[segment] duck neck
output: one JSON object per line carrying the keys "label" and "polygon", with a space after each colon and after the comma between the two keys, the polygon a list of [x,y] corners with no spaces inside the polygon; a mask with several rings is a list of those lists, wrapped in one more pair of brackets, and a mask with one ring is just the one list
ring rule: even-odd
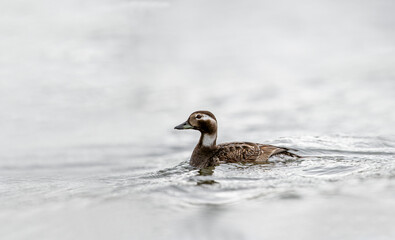
{"label": "duck neck", "polygon": [[217,134],[216,132],[212,133],[201,133],[201,135],[200,140],[198,145],[200,145],[202,147],[211,148],[215,148],[216,144]]}
{"label": "duck neck", "polygon": [[216,148],[216,143],[217,133],[215,132],[210,134],[201,132],[201,136],[199,142],[195,148],[193,152],[190,160],[190,164],[195,167],[202,168],[207,167],[213,165],[212,160],[213,152]]}

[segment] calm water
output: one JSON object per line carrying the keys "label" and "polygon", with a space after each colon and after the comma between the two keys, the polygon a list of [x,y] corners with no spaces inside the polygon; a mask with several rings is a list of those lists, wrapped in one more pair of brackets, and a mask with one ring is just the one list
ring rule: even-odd
{"label": "calm water", "polygon": [[[0,57],[0,144],[0,239],[287,239],[291,236],[296,239],[395,239],[395,208],[395,33],[394,2],[385,0],[336,2],[330,1],[279,1],[275,3],[251,0],[240,2],[216,1],[51,1],[41,0],[34,3],[23,1],[8,3],[0,1],[1,24]],[[202,171],[189,167],[188,159],[200,135],[192,131],[176,131],[172,128],[185,120],[192,111],[206,108],[215,114],[219,123],[219,142],[238,141],[253,141],[298,149],[303,158],[298,160],[275,158],[270,164],[256,165],[226,164]]]}

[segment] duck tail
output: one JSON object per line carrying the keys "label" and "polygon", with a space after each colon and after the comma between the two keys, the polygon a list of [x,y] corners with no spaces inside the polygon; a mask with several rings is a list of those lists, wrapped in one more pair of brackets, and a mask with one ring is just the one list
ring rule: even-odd
{"label": "duck tail", "polygon": [[280,154],[292,157],[298,158],[302,158],[302,156],[300,156],[294,153],[290,152],[288,150],[280,153],[278,154]]}

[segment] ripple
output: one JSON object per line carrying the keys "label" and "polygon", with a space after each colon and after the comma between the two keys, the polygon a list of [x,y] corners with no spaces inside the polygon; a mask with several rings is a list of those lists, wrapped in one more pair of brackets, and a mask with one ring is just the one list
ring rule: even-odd
{"label": "ripple", "polygon": [[[303,148],[300,152],[311,153],[306,157],[299,159],[291,159],[275,158],[270,164],[223,164],[214,168],[199,170],[190,167],[187,161],[183,161],[172,167],[141,175],[136,180],[139,184],[138,192],[152,196],[155,195],[160,198],[164,198],[176,205],[227,204],[231,204],[252,199],[301,199],[309,195],[322,194],[330,186],[337,188],[353,179],[365,181],[374,178],[392,177],[395,167],[394,158],[387,145],[377,144],[374,149],[361,147],[361,144],[353,144],[353,139],[359,141],[365,139],[352,137],[347,138],[342,135],[341,139],[349,139],[345,141],[352,144],[342,145],[341,149],[334,149],[330,143],[339,142],[337,137],[312,138],[308,137],[304,138],[288,139],[283,143],[296,147],[304,139],[319,139],[322,147],[316,147],[317,143],[312,143],[313,147]],[[379,145],[387,151],[380,151]],[[375,140],[371,138],[367,138],[371,142]],[[311,143],[302,142],[306,145]]]}

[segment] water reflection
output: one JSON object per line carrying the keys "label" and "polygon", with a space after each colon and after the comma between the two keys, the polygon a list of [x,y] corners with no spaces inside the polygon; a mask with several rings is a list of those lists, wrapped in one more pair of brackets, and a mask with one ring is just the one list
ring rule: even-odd
{"label": "water reflection", "polygon": [[213,180],[198,180],[197,183],[197,185],[208,185],[219,184],[217,181]]}
{"label": "water reflection", "polygon": [[216,181],[211,179],[207,179],[206,180],[207,176],[212,176],[214,172],[215,168],[216,167],[207,167],[209,168],[205,168],[199,169],[197,177],[201,176],[205,177],[203,178],[205,179],[197,178],[197,185],[209,185],[218,184],[220,183]]}
{"label": "water reflection", "polygon": [[206,168],[199,169],[199,171],[198,171],[200,176],[209,176],[213,175],[215,167],[210,167]]}

